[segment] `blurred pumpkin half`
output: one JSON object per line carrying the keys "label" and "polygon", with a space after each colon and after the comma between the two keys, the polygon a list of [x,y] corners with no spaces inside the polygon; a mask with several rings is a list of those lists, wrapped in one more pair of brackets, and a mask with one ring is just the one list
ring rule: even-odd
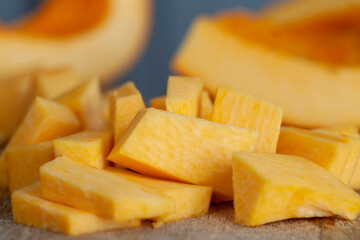
{"label": "blurred pumpkin half", "polygon": [[174,71],[181,74],[197,76],[203,79],[206,87],[214,97],[218,85],[225,85],[267,100],[282,107],[284,111],[284,123],[305,127],[313,127],[344,124],[354,124],[360,126],[360,0],[299,0],[297,1],[285,1],[270,7],[259,13],[227,12],[214,16],[203,16],[196,19],[193,24],[172,62],[172,67]]}
{"label": "blurred pumpkin half", "polygon": [[104,81],[108,81],[113,77],[123,75],[134,63],[142,52],[151,28],[151,0],[47,0],[33,13],[21,20],[13,24],[0,26],[0,79],[10,79],[20,74],[26,74],[40,69],[69,68],[73,69],[77,75],[83,78],[98,76]]}

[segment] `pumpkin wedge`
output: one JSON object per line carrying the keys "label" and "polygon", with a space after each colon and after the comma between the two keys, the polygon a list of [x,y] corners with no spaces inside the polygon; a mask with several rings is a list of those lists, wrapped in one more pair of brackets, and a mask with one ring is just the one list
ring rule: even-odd
{"label": "pumpkin wedge", "polygon": [[52,0],[44,2],[37,11],[13,25],[0,27],[0,64],[5,71],[0,71],[0,79],[7,78],[19,73],[28,73],[40,69],[72,68],[83,80],[98,75],[104,82],[117,74],[122,75],[131,67],[144,48],[151,25],[151,0],[144,0]]}
{"label": "pumpkin wedge", "polygon": [[[357,28],[360,24],[360,7],[349,9],[349,14],[341,13],[328,18],[324,18],[308,22],[297,22],[296,28],[292,25],[281,29],[260,16],[236,13],[224,13],[218,16],[200,16],[194,21],[177,53],[174,57],[171,65],[175,73],[191,76],[197,76],[204,80],[205,88],[214,96],[219,85],[225,85],[237,90],[271,102],[284,110],[284,124],[305,127],[317,127],[350,124],[360,126],[360,112],[358,107],[360,86],[358,79],[360,78],[360,59]],[[341,31],[345,26],[349,26],[346,31]],[[322,1],[325,5],[330,1]],[[314,29],[310,26],[319,26]]]}

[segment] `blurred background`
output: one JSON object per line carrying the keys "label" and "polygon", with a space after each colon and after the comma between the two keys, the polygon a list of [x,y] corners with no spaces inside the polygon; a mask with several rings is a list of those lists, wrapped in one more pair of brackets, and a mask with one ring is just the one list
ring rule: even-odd
{"label": "blurred background", "polygon": [[[237,8],[246,8],[251,10],[255,10],[274,1],[272,0],[179,0],[153,0],[154,7],[153,26],[151,36],[144,53],[133,69],[124,77],[119,78],[114,83],[115,87],[125,80],[131,80],[135,82],[142,93],[145,101],[147,101],[152,97],[165,94],[167,78],[170,73],[168,64],[171,58],[180,44],[189,26],[194,18],[200,14],[212,14],[222,10]],[[0,0],[0,19],[5,22],[10,22],[25,14],[30,12],[35,9],[43,1],[39,0]]]}

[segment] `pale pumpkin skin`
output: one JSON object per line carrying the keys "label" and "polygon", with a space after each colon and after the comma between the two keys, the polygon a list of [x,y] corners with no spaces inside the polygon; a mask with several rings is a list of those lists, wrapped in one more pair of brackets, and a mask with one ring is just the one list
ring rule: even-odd
{"label": "pale pumpkin skin", "polygon": [[[30,73],[39,69],[50,69],[66,67],[71,68],[82,78],[87,78],[98,75],[102,81],[107,82],[115,76],[123,76],[135,62],[143,50],[151,28],[151,0],[94,0],[90,2],[86,0],[67,1],[59,0],[51,0],[46,2],[38,11],[13,26],[0,26],[0,63],[2,67],[0,71],[0,80],[12,78],[20,73]],[[80,20],[77,13],[85,7],[89,10]],[[70,14],[66,17],[62,17],[64,11]]]}

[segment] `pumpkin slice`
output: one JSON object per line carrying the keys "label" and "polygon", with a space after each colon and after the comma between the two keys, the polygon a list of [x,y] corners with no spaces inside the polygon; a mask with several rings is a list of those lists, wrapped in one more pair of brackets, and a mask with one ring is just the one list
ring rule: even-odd
{"label": "pumpkin slice", "polygon": [[48,141],[40,143],[22,146],[13,148],[8,150],[5,157],[7,162],[8,170],[9,189],[11,193],[16,190],[24,187],[39,181],[39,168],[45,163],[55,159],[53,141]]}
{"label": "pumpkin slice", "polygon": [[106,122],[103,113],[102,106],[102,101],[100,85],[98,79],[95,78],[62,95],[56,99],[56,101],[69,107],[78,118],[80,121],[82,130],[86,130],[101,131],[106,130]]}
{"label": "pumpkin slice", "polygon": [[46,71],[42,71],[36,74],[35,79],[35,90],[37,95],[44,98],[50,99],[54,99],[69,91],[79,85],[83,82],[71,69],[56,69],[58,70]]}
{"label": "pumpkin slice", "polygon": [[310,161],[300,157],[268,153],[235,153],[233,159],[234,209],[235,207],[235,223],[242,225],[255,226],[275,221],[292,218],[326,217],[325,216],[337,215],[350,220],[354,220],[360,211],[360,198],[357,193],[348,187],[327,171],[316,164]]}
{"label": "pumpkin slice", "polygon": [[24,76],[26,77],[21,77],[7,81],[0,81],[0,146],[4,145],[10,138],[15,131],[18,126],[25,115],[34,97],[34,85],[31,76]]}
{"label": "pumpkin slice", "polygon": [[32,185],[14,192],[11,199],[12,205],[12,210],[14,222],[27,226],[31,226],[52,231],[74,236],[77,235],[124,228],[138,227],[142,224],[140,220],[133,220],[120,223],[113,220],[100,217],[94,214],[73,208],[46,200],[41,197],[40,184],[36,183]]}
{"label": "pumpkin slice", "polygon": [[231,156],[234,151],[253,151],[258,137],[258,132],[252,130],[239,128],[227,125],[215,123],[205,120],[172,113],[152,108],[139,111],[132,123],[108,156],[109,160],[120,165],[144,174],[151,176],[201,185],[209,186],[213,188],[215,200],[219,201],[224,200],[232,200],[231,165]]}
{"label": "pumpkin slice", "polygon": [[166,110],[166,96],[158,96],[160,97],[155,97],[151,99],[150,100],[150,107],[162,110]]}
{"label": "pumpkin slice", "polygon": [[93,166],[93,167],[102,168],[106,167],[109,164],[106,158],[111,149],[112,145],[112,135],[108,132],[103,132],[85,131],[76,134],[60,138],[54,140],[54,147],[55,157],[63,156],[69,159]]}
{"label": "pumpkin slice", "polygon": [[232,125],[238,127],[250,129],[259,131],[259,137],[258,142],[255,148],[255,151],[264,152],[275,152],[280,130],[282,119],[282,109],[270,103],[243,93],[231,89],[223,86],[220,86],[217,91],[214,103],[213,112],[212,110],[211,120],[219,123]]}
{"label": "pumpkin slice", "polygon": [[41,188],[42,196],[46,199],[71,206],[122,222],[137,219],[143,219],[156,217],[175,212],[175,203],[173,199],[157,192],[152,191],[140,184],[132,182],[122,177],[110,172],[99,169],[61,157],[55,160],[43,165],[40,169]]}
{"label": "pumpkin slice", "polygon": [[130,81],[124,84],[120,87],[118,89],[114,90],[109,93],[109,103],[110,119],[109,123],[114,135],[114,144],[118,141],[125,131],[139,110],[145,108],[145,105],[142,96],[140,92],[136,87],[134,83]]}
{"label": "pumpkin slice", "polygon": [[105,170],[110,171],[133,182],[137,183],[142,184],[153,191],[161,193],[174,199],[176,208],[174,213],[166,215],[153,218],[157,223],[169,222],[184,219],[201,216],[207,213],[209,209],[211,197],[212,189],[206,186],[200,186],[175,182],[157,179],[141,175],[127,170],[110,167]]}
{"label": "pumpkin slice", "polygon": [[7,178],[7,170],[5,159],[6,152],[11,148],[26,145],[33,144],[54,139],[58,137],[65,136],[76,132],[79,128],[79,122],[72,112],[65,106],[53,101],[37,97],[34,101],[28,112],[2,153],[0,160],[0,189],[6,189],[8,185]]}
{"label": "pumpkin slice", "polygon": [[83,80],[97,75],[103,81],[109,81],[111,77],[123,75],[135,62],[144,48],[151,26],[151,0],[51,0],[44,1],[40,8],[28,17],[12,25],[0,27],[0,64],[5,71],[0,71],[0,79],[11,77],[19,73],[29,73],[39,69],[71,68]]}
{"label": "pumpkin slice", "polygon": [[198,78],[187,77],[173,76],[169,76],[167,88],[166,101],[166,109],[167,111],[192,117],[198,117],[200,113],[201,94],[203,89],[203,82]]}
{"label": "pumpkin slice", "polygon": [[[192,76],[197,76],[204,80],[205,87],[213,97],[219,85],[225,85],[237,90],[271,102],[284,110],[284,124],[305,127],[317,127],[350,124],[360,126],[360,112],[357,104],[360,100],[359,90],[360,66],[360,55],[358,31],[360,22],[359,17],[360,7],[347,9],[349,12],[342,13],[299,24],[295,27],[289,27],[281,29],[258,16],[249,16],[244,14],[224,13],[219,16],[209,17],[203,16],[196,19],[179,49],[172,61],[172,67],[175,73]],[[328,1],[322,1],[326,6]]]}
{"label": "pumpkin slice", "polygon": [[205,120],[209,120],[211,119],[211,115],[213,110],[213,103],[208,92],[209,91],[203,90],[201,94],[201,99],[200,114],[200,118],[207,119]]}

